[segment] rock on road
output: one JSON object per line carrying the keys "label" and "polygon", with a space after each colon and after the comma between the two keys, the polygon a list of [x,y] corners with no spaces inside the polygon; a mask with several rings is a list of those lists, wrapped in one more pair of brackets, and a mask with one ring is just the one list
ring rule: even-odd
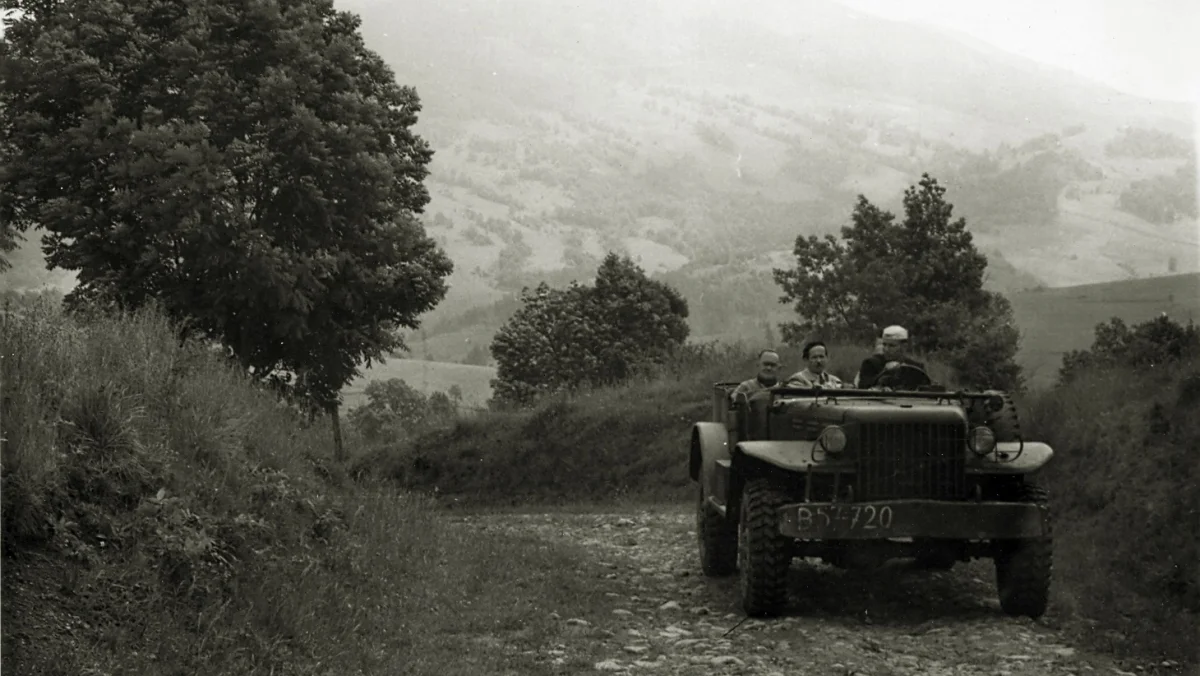
{"label": "rock on road", "polygon": [[736,600],[736,578],[710,579],[699,573],[693,513],[680,506],[661,510],[600,514],[473,514],[448,517],[478,530],[532,536],[551,544],[561,542],[587,548],[603,571],[596,581],[613,604],[588,616],[554,615],[566,630],[532,656],[552,673],[816,675],[852,676],[950,675],[1029,676],[1128,674],[1111,659],[1071,645],[1049,621],[1005,616],[998,607],[991,561],[975,561],[944,572],[921,571],[900,560],[874,572],[847,572],[810,561],[794,561],[790,576],[790,605],[784,616],[768,620],[744,619]]}

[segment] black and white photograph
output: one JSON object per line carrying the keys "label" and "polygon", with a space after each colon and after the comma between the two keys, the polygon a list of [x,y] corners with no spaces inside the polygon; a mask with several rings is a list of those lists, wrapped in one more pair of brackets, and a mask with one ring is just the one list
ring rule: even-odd
{"label": "black and white photograph", "polygon": [[0,671],[20,676],[1200,676],[1200,2],[1190,0],[313,0],[0,0]]}

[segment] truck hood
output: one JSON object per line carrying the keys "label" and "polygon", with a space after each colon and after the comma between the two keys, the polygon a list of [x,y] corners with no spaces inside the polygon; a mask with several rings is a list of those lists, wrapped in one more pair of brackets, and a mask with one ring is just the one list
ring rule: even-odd
{"label": "truck hood", "polygon": [[902,397],[881,397],[868,399],[830,399],[800,405],[808,409],[806,417],[842,424],[853,423],[909,423],[914,422],[952,424],[965,424],[967,420],[966,414],[961,407],[955,404],[940,403],[934,400],[911,399]]}
{"label": "truck hood", "polygon": [[916,400],[899,398],[869,401],[856,401],[845,406],[843,420],[847,423],[886,423],[890,422],[903,423],[913,422],[951,424],[965,424],[967,419],[964,410],[959,406],[925,400]]}

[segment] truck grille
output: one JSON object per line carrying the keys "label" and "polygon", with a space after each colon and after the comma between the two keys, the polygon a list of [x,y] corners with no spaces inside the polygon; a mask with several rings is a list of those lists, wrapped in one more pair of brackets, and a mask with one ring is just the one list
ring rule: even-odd
{"label": "truck grille", "polygon": [[859,429],[855,490],[855,500],[908,499],[961,499],[967,495],[964,450],[966,432],[962,424],[892,423],[888,424],[862,424]]}

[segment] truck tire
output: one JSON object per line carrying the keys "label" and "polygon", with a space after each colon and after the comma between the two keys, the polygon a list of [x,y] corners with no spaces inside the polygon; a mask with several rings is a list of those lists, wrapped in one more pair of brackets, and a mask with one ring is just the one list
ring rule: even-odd
{"label": "truck tire", "polygon": [[[1051,535],[1045,537],[1003,541],[999,543],[994,558],[998,594],[1001,607],[1006,614],[1013,616],[1027,616],[1035,619],[1042,616],[1047,610],[1053,567],[1053,541]],[[1016,501],[1048,505],[1048,492],[1044,487],[1030,483],[1023,483],[1017,490]]]}
{"label": "truck tire", "polygon": [[710,577],[726,577],[736,572],[737,562],[737,522],[727,516],[723,517],[707,504],[702,479],[699,486],[696,516],[696,528],[698,537],[699,555],[703,574]]}
{"label": "truck tire", "polygon": [[1001,395],[1004,403],[1002,408],[998,411],[986,411],[983,422],[991,428],[997,442],[1007,442],[1016,441],[1021,438],[1020,424],[1016,407],[1010,395],[999,391],[986,391],[987,394]]}
{"label": "truck tire", "polygon": [[780,534],[778,508],[786,503],[787,497],[763,479],[746,481],[740,504],[738,526],[738,553],[739,587],[743,609],[750,617],[771,617],[779,614],[787,605],[787,577],[792,557],[789,538]]}

